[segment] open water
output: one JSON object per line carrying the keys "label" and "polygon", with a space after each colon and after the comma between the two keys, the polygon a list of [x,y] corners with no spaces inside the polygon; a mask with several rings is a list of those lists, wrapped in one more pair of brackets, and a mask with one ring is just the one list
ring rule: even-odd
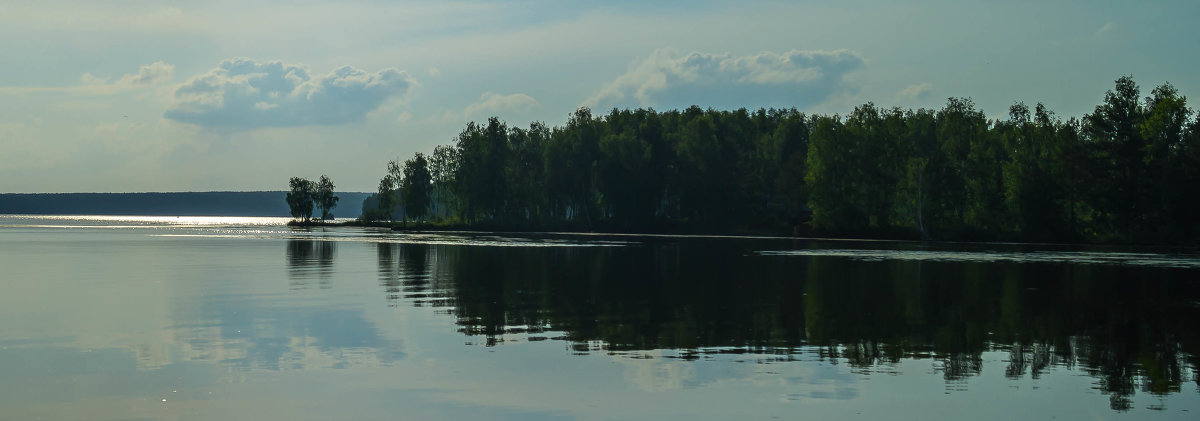
{"label": "open water", "polygon": [[1200,260],[1194,250],[1003,244],[955,244],[764,238],[482,233],[404,233],[358,228],[291,229],[275,218],[56,216],[1,215],[0,228],[0,419],[113,420],[343,419],[1196,419],[1200,414]]}

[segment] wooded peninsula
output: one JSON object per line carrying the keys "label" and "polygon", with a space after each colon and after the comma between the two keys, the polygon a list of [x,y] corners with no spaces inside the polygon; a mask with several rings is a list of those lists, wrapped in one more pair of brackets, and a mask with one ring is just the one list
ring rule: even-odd
{"label": "wooded peninsula", "polygon": [[969,98],[949,98],[941,110],[882,108],[867,102],[846,115],[807,115],[794,109],[718,110],[691,107],[684,110],[616,109],[600,116],[583,107],[575,111],[564,126],[552,128],[536,121],[527,128],[510,126],[494,117],[483,123],[470,123],[450,144],[436,147],[431,154],[418,153],[404,162],[391,161],[376,194],[364,201],[362,221],[408,220],[481,229],[808,235],[907,239],[1049,241],[1122,243],[1196,244],[1200,221],[1200,122],[1183,97],[1169,82],[1155,88],[1144,99],[1132,77],[1120,77],[1091,114],[1064,120],[1042,105],[1012,104],[1005,119],[988,120]]}

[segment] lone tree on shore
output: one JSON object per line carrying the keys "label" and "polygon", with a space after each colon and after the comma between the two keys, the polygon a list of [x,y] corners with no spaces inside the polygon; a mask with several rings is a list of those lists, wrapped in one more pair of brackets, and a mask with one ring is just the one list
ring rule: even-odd
{"label": "lone tree on shore", "polygon": [[333,214],[329,211],[336,206],[339,199],[334,193],[334,185],[328,176],[322,175],[318,182],[314,183],[313,181],[300,177],[292,177],[289,181],[290,190],[285,197],[290,209],[290,213],[293,218],[301,219],[305,222],[311,221],[314,208],[321,208],[321,219],[333,219]]}

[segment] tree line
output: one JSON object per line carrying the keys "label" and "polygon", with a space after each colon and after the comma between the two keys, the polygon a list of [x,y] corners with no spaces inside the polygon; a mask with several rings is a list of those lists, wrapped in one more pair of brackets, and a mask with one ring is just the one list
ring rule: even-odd
{"label": "tree line", "polygon": [[794,109],[716,110],[693,106],[684,110],[614,109],[602,116],[580,107],[561,128],[534,122],[526,128],[510,126],[494,117],[483,123],[470,123],[449,145],[437,146],[429,157],[421,152],[403,163],[392,161],[375,197],[364,208],[364,218],[451,221],[477,227],[642,232],[774,233],[942,239],[1131,242],[1194,242],[1200,223],[1200,122],[1179,92],[1169,83],[1156,87],[1144,99],[1132,77],[1120,77],[1091,114],[1064,120],[1042,105],[1013,104],[1006,118],[991,120],[969,98],[949,98],[941,110],[882,108],[868,102],[846,115],[808,115]]}

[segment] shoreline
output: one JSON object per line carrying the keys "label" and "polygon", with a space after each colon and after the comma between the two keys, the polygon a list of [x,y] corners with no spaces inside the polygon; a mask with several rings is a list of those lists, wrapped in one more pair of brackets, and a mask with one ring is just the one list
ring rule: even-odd
{"label": "shoreline", "polygon": [[653,230],[637,232],[605,230],[601,229],[587,231],[550,228],[531,228],[525,229],[499,225],[452,223],[377,221],[365,221],[357,220],[338,222],[329,222],[318,220],[304,221],[292,220],[285,225],[294,228],[310,228],[317,227],[330,228],[343,227],[366,228],[383,228],[398,232],[443,232],[556,235],[599,236],[724,238],[824,241],[855,241],[860,242],[989,245],[1068,246],[1131,247],[1149,247],[1165,249],[1177,249],[1200,252],[1200,244],[1129,243],[1115,242],[1054,242],[1024,241],[1008,239],[982,240],[954,239],[923,239],[918,236],[912,238],[880,236],[864,236],[810,235],[814,233],[787,235],[765,232],[710,232],[681,228],[674,230]]}

